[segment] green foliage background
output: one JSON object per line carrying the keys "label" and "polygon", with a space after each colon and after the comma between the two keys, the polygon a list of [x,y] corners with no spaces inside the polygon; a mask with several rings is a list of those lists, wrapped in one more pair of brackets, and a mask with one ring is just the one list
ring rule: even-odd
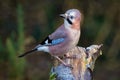
{"label": "green foliage background", "polygon": [[31,0],[0,0],[0,55],[1,53],[0,60],[0,80],[48,80],[49,76],[50,69],[52,65],[51,64],[53,63],[51,58],[50,55],[43,53],[39,52],[34,54],[29,55],[24,58],[18,58],[18,55],[21,54],[26,51],[31,49],[37,44],[41,42],[47,35],[51,33],[59,26],[63,23],[63,21],[59,16],[59,14],[63,13],[67,10],[72,8],[76,8],[80,10],[83,16],[82,17],[83,19],[81,25],[81,37],[78,45],[86,47],[92,44],[99,44],[103,43],[104,44],[103,51],[103,56],[99,57],[96,63],[94,71],[94,76],[95,80],[119,80],[120,69],[120,34],[120,1],[118,0],[63,0],[43,0],[45,1],[39,0],[35,0],[37,1]]}

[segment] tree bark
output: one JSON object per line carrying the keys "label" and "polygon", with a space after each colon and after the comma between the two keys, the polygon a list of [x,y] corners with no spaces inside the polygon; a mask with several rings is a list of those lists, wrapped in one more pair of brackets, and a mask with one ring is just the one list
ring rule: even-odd
{"label": "tree bark", "polygon": [[64,66],[63,64],[57,61],[54,62],[54,65],[51,70],[51,74],[54,74],[52,73],[56,74],[55,78],[53,79],[58,80],[92,80],[93,78],[92,72],[94,68],[94,65],[96,60],[101,54],[101,48],[102,44],[100,45],[92,45],[86,48],[77,46],[67,53],[61,58],[65,63],[71,65],[72,67],[72,68]]}

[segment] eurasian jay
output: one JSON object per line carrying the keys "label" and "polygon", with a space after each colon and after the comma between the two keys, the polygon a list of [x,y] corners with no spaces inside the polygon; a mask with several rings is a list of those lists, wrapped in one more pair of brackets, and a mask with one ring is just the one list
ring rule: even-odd
{"label": "eurasian jay", "polygon": [[60,14],[60,15],[64,20],[64,24],[61,25],[61,27],[60,25],[58,29],[47,37],[46,37],[44,41],[42,42],[37,46],[33,49],[19,56],[20,57],[22,57],[32,52],[37,51],[41,51],[50,53],[50,54],[56,58],[65,65],[67,65],[57,56],[62,56],[66,53],[68,52],[77,45],[80,37],[80,29],[81,13],[80,14],[79,10],[75,9],[72,9],[68,10],[64,13],[66,14]]}

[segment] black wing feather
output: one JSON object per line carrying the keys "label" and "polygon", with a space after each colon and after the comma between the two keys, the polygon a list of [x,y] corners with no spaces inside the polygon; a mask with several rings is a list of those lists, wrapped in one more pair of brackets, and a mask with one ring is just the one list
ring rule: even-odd
{"label": "black wing feather", "polygon": [[[44,45],[51,44],[52,42],[52,40],[48,37],[47,37],[39,44]],[[47,44],[46,42],[47,40]]]}

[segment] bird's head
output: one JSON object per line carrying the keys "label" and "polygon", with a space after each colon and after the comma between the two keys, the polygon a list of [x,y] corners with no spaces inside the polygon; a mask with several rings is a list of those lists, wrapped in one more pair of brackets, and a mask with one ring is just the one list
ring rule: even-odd
{"label": "bird's head", "polygon": [[60,18],[61,16],[64,20],[64,25],[65,27],[69,27],[78,28],[79,30],[81,18],[81,12],[80,14],[79,10],[75,9],[71,9],[69,10],[68,10],[64,13],[66,14],[60,14]]}

